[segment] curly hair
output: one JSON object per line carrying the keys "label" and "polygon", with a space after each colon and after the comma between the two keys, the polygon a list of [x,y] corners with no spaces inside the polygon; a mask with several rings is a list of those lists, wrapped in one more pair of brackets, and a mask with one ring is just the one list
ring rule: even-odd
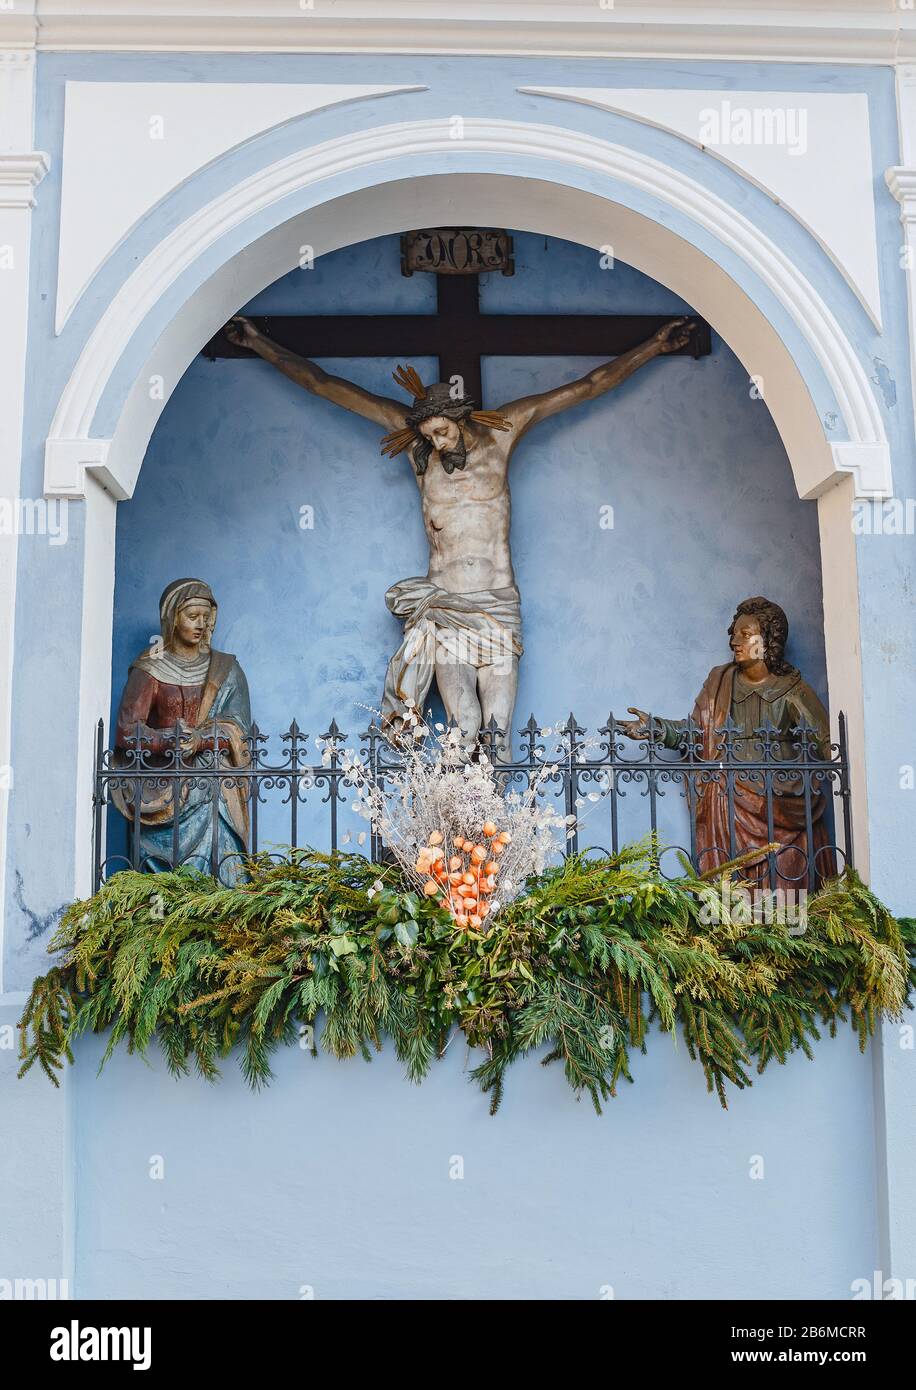
{"label": "curly hair", "polygon": [[730,640],[740,616],[751,616],[758,619],[764,644],[764,661],[771,674],[784,675],[793,669],[784,659],[784,652],[788,636],[788,621],[785,613],[779,605],[761,596],[756,596],[742,601],[738,606],[728,632]]}

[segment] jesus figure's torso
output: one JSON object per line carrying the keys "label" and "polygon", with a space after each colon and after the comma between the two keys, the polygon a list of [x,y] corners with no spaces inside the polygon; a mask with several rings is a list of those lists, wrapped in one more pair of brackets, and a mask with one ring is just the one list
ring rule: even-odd
{"label": "jesus figure's torso", "polygon": [[467,454],[465,467],[448,474],[433,450],[426,473],[416,478],[421,495],[424,525],[429,545],[429,581],[452,593],[466,593],[515,586],[510,545],[511,501],[508,481],[509,441],[483,437],[481,430],[465,428]]}

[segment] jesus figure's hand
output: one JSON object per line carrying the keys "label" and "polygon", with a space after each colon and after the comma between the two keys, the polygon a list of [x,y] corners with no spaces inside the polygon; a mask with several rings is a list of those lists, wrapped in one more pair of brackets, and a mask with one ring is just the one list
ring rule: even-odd
{"label": "jesus figure's hand", "polygon": [[242,315],[236,315],[225,325],[224,332],[230,341],[239,346],[252,348],[257,340],[262,336],[251,320]]}
{"label": "jesus figure's hand", "polygon": [[656,344],[659,353],[665,354],[680,350],[689,344],[691,333],[696,324],[685,315],[672,320],[666,324],[653,335],[653,340]]}

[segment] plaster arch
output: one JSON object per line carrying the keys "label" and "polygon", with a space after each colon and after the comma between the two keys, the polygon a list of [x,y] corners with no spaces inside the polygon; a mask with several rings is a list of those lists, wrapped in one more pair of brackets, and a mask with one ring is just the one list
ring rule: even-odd
{"label": "plaster arch", "polygon": [[[189,362],[227,317],[265,286],[297,265],[301,246],[308,244],[317,256],[365,239],[418,226],[470,222],[548,234],[598,248],[611,243],[615,255],[679,293],[713,324],[749,371],[766,382],[766,401],[785,445],[801,498],[818,499],[830,708],[846,710],[853,758],[853,799],[857,862],[867,873],[867,820],[856,557],[849,512],[854,496],[891,493],[889,449],[880,412],[859,356],[824,300],[791,260],[742,214],[675,169],[578,132],[526,123],[466,121],[464,139],[453,142],[445,122],[431,121],[380,127],[298,152],[244,180],[186,219],[153,250],[120,287],[89,336],[56,409],[46,446],[45,495],[86,499],[83,612],[108,613],[109,621],[82,625],[79,730],[89,730],[109,700],[115,502],[131,496],[156,419]],[[812,360],[838,406],[840,442],[828,442],[809,378]],[[666,224],[685,217],[715,239],[721,263]],[[77,806],[77,890],[87,889],[89,835],[81,803]],[[621,187],[650,196],[659,212],[653,217],[618,200]],[[88,786],[92,748],[81,743],[79,785]],[[776,324],[755,298],[777,305],[784,321]],[[162,378],[161,399],[151,399],[149,380]],[[396,176],[405,156],[417,170],[408,177]]]}
{"label": "plaster arch", "polygon": [[[736,209],[673,167],[576,131],[531,123],[467,120],[459,142],[441,120],[403,123],[352,134],[292,154],[240,182],[187,218],[159,243],[120,287],[90,334],[58,403],[46,445],[46,495],[81,495],[81,469],[91,468],[118,499],[131,494],[148,437],[170,391],[201,344],[247,298],[296,265],[303,240],[319,255],[370,236],[453,219],[459,202],[462,221],[501,223],[598,247],[611,243],[616,256],[677,291],[713,323],[748,369],[767,382],[767,401],[789,454],[800,497],[816,497],[845,472],[853,473],[858,495],[892,494],[889,447],[873,388],[857,353],[822,297],[784,252]],[[749,292],[750,282],[776,299],[828,384],[838,408],[837,441],[828,441],[796,350],[792,350]],[[142,405],[149,374],[139,362],[129,395],[114,382],[130,346],[135,354],[145,339],[166,386],[163,399]],[[665,224],[665,214],[679,213],[714,237],[725,259],[742,264],[746,283]],[[591,193],[585,186],[595,176],[652,198],[661,211],[654,218],[635,211],[614,198],[614,189]],[[418,170],[410,179],[386,178],[386,162],[408,159]],[[157,313],[173,288],[184,298],[157,332]],[[327,184],[347,179],[350,191],[328,195]],[[309,204],[297,217],[286,210],[291,197]],[[454,172],[432,173],[445,162],[458,164]],[[503,171],[507,156],[521,173]]]}

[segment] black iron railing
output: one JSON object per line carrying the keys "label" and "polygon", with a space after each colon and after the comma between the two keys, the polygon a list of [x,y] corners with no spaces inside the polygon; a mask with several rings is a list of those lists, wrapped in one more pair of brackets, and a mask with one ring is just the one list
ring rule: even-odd
{"label": "black iron railing", "polygon": [[[479,746],[492,760],[504,789],[538,783],[540,795],[555,795],[565,816],[577,818],[562,852],[568,854],[584,848],[613,853],[651,830],[668,855],[684,854],[699,873],[740,852],[736,789],[750,787],[763,801],[767,831],[765,844],[780,842],[777,826],[780,797],[791,797],[806,840],[806,861],[795,871],[771,851],[765,871],[772,889],[778,879],[810,882],[853,862],[853,853],[846,720],[838,715],[838,741],[824,748],[813,729],[758,729],[750,739],[728,725],[718,732],[715,758],[702,757],[702,730],[687,720],[677,749],[665,748],[659,733],[635,742],[624,736],[612,714],[591,740],[572,714],[562,726],[544,730],[532,716],[521,731],[518,757],[500,761],[504,733],[493,723],[479,735]],[[211,725],[197,730],[217,751],[188,757],[181,750],[182,729],[158,736],[156,753],[139,729],[121,749],[106,749],[103,722],[98,721],[94,797],[94,889],[118,869],[144,867],[141,818],[145,799],[153,798],[161,808],[168,867],[183,863],[178,818],[169,816],[168,806],[183,808],[191,794],[208,808],[211,831],[206,852],[208,872],[226,878],[241,856],[220,854],[220,797],[237,790],[248,806],[248,853],[266,852],[263,824],[269,809],[273,845],[358,850],[379,861],[386,850],[377,831],[341,832],[341,819],[353,797],[353,760],[378,786],[390,786],[399,773],[400,757],[373,723],[350,750],[335,720],[314,742],[294,722],[280,739],[280,758],[271,762],[267,738],[255,725],[244,743],[248,765],[231,765]],[[697,810],[704,788],[714,783],[724,791],[728,833],[714,846],[698,849]],[[108,815],[113,801],[120,803],[124,815]],[[825,827],[816,844],[815,820]]]}

